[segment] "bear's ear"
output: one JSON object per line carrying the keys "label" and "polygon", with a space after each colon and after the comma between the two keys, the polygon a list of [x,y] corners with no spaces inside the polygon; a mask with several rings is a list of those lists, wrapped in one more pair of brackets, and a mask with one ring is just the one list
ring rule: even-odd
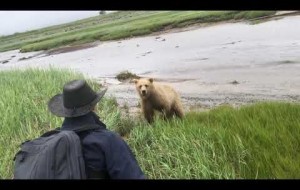
{"label": "bear's ear", "polygon": [[153,78],[151,78],[149,79],[150,83],[153,83]]}
{"label": "bear's ear", "polygon": [[132,82],[134,82],[135,84],[139,81],[137,79],[133,79]]}

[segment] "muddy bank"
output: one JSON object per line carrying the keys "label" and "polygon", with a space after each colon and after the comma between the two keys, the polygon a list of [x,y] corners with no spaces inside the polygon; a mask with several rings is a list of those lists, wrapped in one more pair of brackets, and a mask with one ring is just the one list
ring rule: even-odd
{"label": "muddy bank", "polygon": [[114,77],[122,71],[129,71],[143,77],[153,77],[157,81],[169,83],[182,95],[183,102],[186,110],[197,109],[206,109],[223,104],[229,104],[237,106],[264,100],[277,100],[300,102],[300,16],[290,16],[254,25],[250,25],[246,23],[228,23],[202,28],[193,28],[189,30],[157,34],[151,36],[135,38],[126,40],[93,44],[87,47],[79,46],[45,52],[21,53],[14,51],[0,53],[0,61],[9,60],[4,63],[0,64],[0,70],[34,67],[44,68],[53,67],[73,69],[97,80],[101,83],[109,87],[107,96],[115,96],[122,107],[126,103],[134,113],[137,109],[138,97],[133,84],[119,82]]}
{"label": "muddy bank", "polygon": [[[238,107],[242,105],[250,104],[261,101],[277,101],[300,102],[300,94],[298,93],[284,92],[280,89],[277,88],[273,89],[264,88],[263,85],[257,87],[253,86],[253,90],[247,89],[243,85],[230,83],[226,84],[204,84],[203,82],[192,80],[187,80],[177,81],[165,79],[155,79],[158,81],[169,84],[179,91],[181,96],[185,111],[203,111],[208,110],[214,107],[222,105],[230,105],[234,107]],[[129,112],[134,114],[139,112],[139,98],[135,88],[134,84],[128,82],[120,83],[112,79],[107,83],[100,79],[99,83],[103,84],[109,87],[107,94],[109,96],[116,97],[120,107],[128,107],[130,108]],[[195,84],[199,84],[197,88]]]}

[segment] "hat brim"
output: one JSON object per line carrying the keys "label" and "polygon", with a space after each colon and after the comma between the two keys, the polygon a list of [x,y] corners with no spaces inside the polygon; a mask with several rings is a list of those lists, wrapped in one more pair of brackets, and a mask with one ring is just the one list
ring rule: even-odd
{"label": "hat brim", "polygon": [[58,94],[51,98],[48,104],[48,109],[55,115],[61,117],[76,117],[84,115],[90,112],[93,108],[102,98],[106,92],[107,91],[107,87],[103,90],[99,91],[96,95],[95,99],[89,103],[89,104],[75,109],[71,109],[64,107],[63,102],[63,96],[62,94]]}

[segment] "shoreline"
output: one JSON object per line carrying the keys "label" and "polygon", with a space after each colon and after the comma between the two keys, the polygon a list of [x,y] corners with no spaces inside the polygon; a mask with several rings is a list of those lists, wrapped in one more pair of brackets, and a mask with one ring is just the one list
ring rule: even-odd
{"label": "shoreline", "polygon": [[[277,11],[279,12],[274,15],[261,17],[247,20],[229,20],[216,22],[200,23],[191,24],[185,27],[171,28],[170,29],[166,28],[160,31],[154,32],[150,34],[138,36],[135,36],[127,38],[116,40],[111,40],[100,42],[102,41],[97,41],[75,45],[69,45],[51,49],[49,50],[43,50],[38,53],[34,56],[29,58],[29,59],[40,55],[49,56],[62,53],[66,53],[81,50],[92,48],[100,45],[104,43],[116,42],[121,43],[119,42],[129,40],[131,39],[147,37],[156,36],[173,33],[177,33],[195,30],[202,28],[217,26],[225,24],[238,23],[250,23],[253,21],[259,20],[263,22],[268,22],[268,21],[281,19],[287,16],[295,16],[300,15],[300,11]],[[28,53],[34,53],[32,52],[25,52]],[[11,50],[14,51],[16,50]]]}
{"label": "shoreline", "polygon": [[[133,112],[136,112],[139,99],[133,84],[120,82],[114,78],[119,73],[125,70],[142,77],[153,77],[155,81],[169,83],[182,95],[183,103],[187,110],[207,110],[219,105],[228,104],[236,106],[267,100],[300,102],[300,76],[298,71],[300,64],[299,49],[300,39],[298,34],[300,30],[299,26],[300,16],[288,16],[283,19],[266,22],[255,25],[251,25],[243,23],[219,23],[209,27],[192,26],[162,33],[122,40],[106,42],[96,42],[87,44],[31,53],[20,53],[16,51],[5,53],[0,53],[1,59],[10,61],[0,64],[0,70],[35,68],[46,68],[53,67],[72,70],[82,73],[89,78],[93,78],[99,82],[109,86],[108,94],[116,97],[121,108],[126,102]],[[290,30],[291,25],[294,29]]]}

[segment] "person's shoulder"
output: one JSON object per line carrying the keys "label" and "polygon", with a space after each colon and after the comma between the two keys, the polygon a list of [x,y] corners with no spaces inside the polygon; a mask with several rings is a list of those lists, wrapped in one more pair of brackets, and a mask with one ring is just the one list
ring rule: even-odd
{"label": "person's shoulder", "polygon": [[125,141],[124,142],[120,135],[118,135],[118,133],[111,131],[107,129],[104,130],[102,129],[98,130],[94,130],[87,135],[86,135],[82,141],[83,146],[88,147],[101,147],[102,150],[110,150],[111,145],[112,146],[116,146],[123,145]]}
{"label": "person's shoulder", "polygon": [[120,135],[117,133],[108,129],[97,129],[92,131],[86,136],[87,138],[85,139],[89,139],[95,141],[99,141],[115,139],[121,139]]}
{"label": "person's shoulder", "polygon": [[119,134],[109,129],[105,128],[100,128],[95,130],[94,129],[91,133],[91,134],[95,134],[109,136],[115,136]]}

